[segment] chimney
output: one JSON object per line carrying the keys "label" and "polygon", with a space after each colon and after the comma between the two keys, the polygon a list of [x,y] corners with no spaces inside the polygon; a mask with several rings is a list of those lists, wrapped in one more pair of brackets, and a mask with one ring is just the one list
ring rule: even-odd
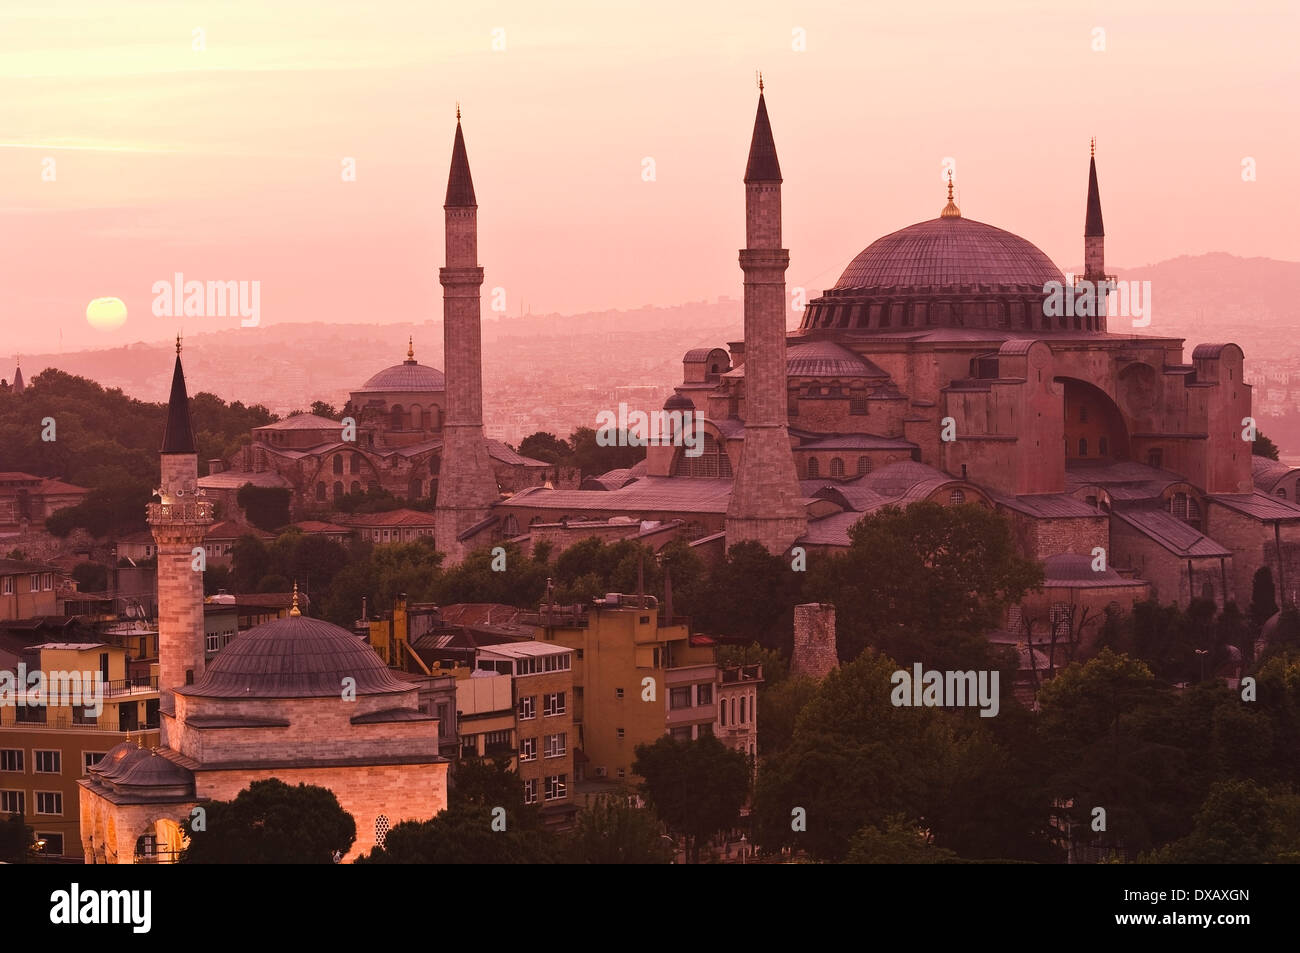
{"label": "chimney", "polygon": [[820,680],[830,673],[838,664],[835,622],[835,607],[830,604],[812,603],[795,606],[793,644],[790,667],[790,675],[801,675]]}

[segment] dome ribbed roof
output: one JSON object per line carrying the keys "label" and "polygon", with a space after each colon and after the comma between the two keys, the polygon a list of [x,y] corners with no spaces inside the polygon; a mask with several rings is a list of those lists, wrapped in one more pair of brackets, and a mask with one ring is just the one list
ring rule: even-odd
{"label": "dome ribbed roof", "polygon": [[445,376],[440,370],[420,364],[412,359],[399,364],[389,367],[377,373],[364,383],[357,393],[378,392],[428,392],[445,390]]}
{"label": "dome ribbed roof", "polygon": [[290,616],[257,626],[238,636],[217,655],[198,682],[175,690],[188,697],[258,698],[342,697],[344,678],[354,678],[356,695],[409,691],[410,686],[396,678],[369,645],[347,631],[326,621],[300,616]]}
{"label": "dome ribbed roof", "polygon": [[1041,250],[1021,237],[989,225],[961,217],[948,217],[922,222],[894,232],[873,242],[850,263],[835,286],[836,290],[888,287],[937,287],[979,283],[1014,287],[1035,288],[1040,292],[1048,281],[1064,282],[1064,275]]}

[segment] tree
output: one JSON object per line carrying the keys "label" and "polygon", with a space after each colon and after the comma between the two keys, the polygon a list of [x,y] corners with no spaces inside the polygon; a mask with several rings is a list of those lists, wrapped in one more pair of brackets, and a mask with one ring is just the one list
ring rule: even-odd
{"label": "tree", "polygon": [[312,401],[310,408],[310,413],[316,416],[337,420],[341,420],[341,415],[333,405],[321,400]]}
{"label": "tree", "polygon": [[1221,781],[1214,785],[1197,815],[1194,829],[1188,836],[1143,859],[1149,862],[1187,864],[1248,864],[1300,862],[1300,798],[1288,788],[1271,790],[1251,780]]}
{"label": "tree", "polygon": [[525,803],[522,779],[516,771],[510,770],[510,758],[472,758],[457,764],[448,801],[451,807],[505,808],[508,829],[519,831],[534,831],[542,829],[541,816],[537,806]]}
{"label": "tree", "polygon": [[892,815],[880,826],[868,825],[855,834],[844,862],[850,864],[928,864],[951,863],[957,858],[953,851],[937,847],[930,838],[900,815]]}
{"label": "tree", "polygon": [[898,659],[923,659],[928,667],[956,670],[990,668],[990,650],[984,635],[1001,624],[1006,608],[1043,583],[1043,566],[1019,555],[1006,518],[977,504],[945,505],[921,501],[905,508],[887,507],[863,518],[850,529],[850,548],[809,567],[807,588],[810,599],[836,605],[840,659],[852,660],[869,644]]}
{"label": "tree", "polygon": [[101,563],[89,562],[83,562],[73,567],[71,574],[81,592],[104,592],[107,588],[107,567]]}
{"label": "tree", "polygon": [[567,462],[572,455],[572,449],[564,440],[557,438],[553,433],[539,431],[524,438],[519,445],[518,451],[521,455],[556,465]]}
{"label": "tree", "polygon": [[578,814],[569,847],[570,862],[584,864],[666,864],[671,862],[674,853],[671,840],[665,833],[662,825],[647,810],[635,807],[626,795],[610,794],[599,796]]}
{"label": "tree", "polygon": [[1260,431],[1256,431],[1255,439],[1252,443],[1251,451],[1252,455],[1259,456],[1275,461],[1279,461],[1279,450],[1274,442]]}
{"label": "tree", "polygon": [[777,649],[788,657],[792,645],[793,607],[804,600],[804,580],[806,573],[792,571],[790,563],[785,557],[771,554],[759,542],[747,541],[730,546],[724,559],[710,571],[704,588],[688,604],[694,623],[703,631],[719,632],[759,643],[768,648]]}
{"label": "tree", "polygon": [[23,814],[12,814],[6,819],[0,821],[0,863],[20,864],[28,862],[32,853],[34,842],[33,828],[26,824]]}
{"label": "tree", "polygon": [[621,431],[612,437],[614,446],[602,446],[597,440],[597,432],[592,428],[580,427],[572,433],[568,441],[572,449],[572,456],[568,463],[579,468],[583,477],[602,474],[611,470],[631,467],[645,458],[645,448],[634,444],[626,433]]}
{"label": "tree", "polygon": [[249,533],[238,539],[232,546],[231,557],[231,577],[237,592],[256,592],[264,579],[273,571],[270,550],[259,538]]}
{"label": "tree", "polygon": [[691,862],[698,863],[703,840],[734,827],[749,792],[751,771],[749,759],[740,752],[729,749],[711,735],[695,740],[679,741],[666,734],[654,743],[636,745],[632,772],[645,778],[640,789],[647,803],[665,825],[685,838],[686,853]]}
{"label": "tree", "polygon": [[404,821],[393,826],[386,836],[384,846],[375,848],[357,863],[444,865],[449,864],[535,864],[555,862],[561,846],[554,835],[541,831],[523,831],[512,828],[508,823],[503,831],[491,808],[476,804],[463,804],[446,809],[428,821]]}
{"label": "tree", "polygon": [[189,842],[179,858],[181,863],[240,864],[265,864],[332,863],[335,850],[345,855],[355,841],[356,829],[353,817],[341,808],[334,794],[326,788],[300,783],[294,788],[275,777],[253,782],[232,801],[213,801],[203,804],[202,829],[197,829],[195,816],[188,817],[184,826]]}
{"label": "tree", "polygon": [[1251,621],[1258,631],[1278,610],[1275,585],[1270,567],[1262,566],[1257,569],[1252,578],[1252,593],[1248,613]]}
{"label": "tree", "polygon": [[236,502],[245,513],[250,523],[256,527],[269,532],[284,526],[290,522],[291,491],[284,487],[259,487],[247,482],[237,490]]}

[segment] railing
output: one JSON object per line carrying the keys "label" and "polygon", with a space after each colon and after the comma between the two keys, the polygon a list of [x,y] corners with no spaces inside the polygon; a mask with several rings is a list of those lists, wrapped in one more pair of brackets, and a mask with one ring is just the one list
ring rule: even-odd
{"label": "railing", "polygon": [[732,668],[724,668],[721,672],[721,679],[724,684],[758,680],[762,679],[761,663],[753,664],[742,665]]}
{"label": "railing", "polygon": [[130,678],[103,682],[103,690],[106,697],[128,694],[143,693],[158,690],[158,676],[137,676]]}
{"label": "railing", "polygon": [[190,500],[165,503],[148,503],[148,522],[163,522],[173,520],[211,521],[213,517],[213,501]]}
{"label": "railing", "polygon": [[135,732],[158,730],[157,722],[134,725],[128,729],[122,729],[117,718],[94,721],[79,721],[64,711],[56,712],[52,714],[47,711],[44,718],[38,721],[31,721],[19,719],[15,716],[18,709],[4,708],[0,710],[0,728],[11,730],[57,730],[87,732],[104,732],[121,734],[125,731]]}

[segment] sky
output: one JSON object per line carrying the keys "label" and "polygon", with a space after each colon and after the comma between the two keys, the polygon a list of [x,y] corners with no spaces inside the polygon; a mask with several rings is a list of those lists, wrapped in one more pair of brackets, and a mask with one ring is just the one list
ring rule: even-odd
{"label": "sky", "polygon": [[[944,170],[953,165],[962,214],[1025,236],[1066,269],[1081,263],[1089,138],[1096,136],[1108,266],[1117,270],[1212,251],[1299,261],[1300,58],[1293,53],[1300,11],[1297,2],[941,2],[883,5],[840,2],[471,2],[436,0],[0,0],[0,355],[99,347],[242,326],[239,314],[156,315],[155,282],[185,280],[258,283],[257,321],[420,321],[439,317],[445,187],[458,101],[479,205],[479,259],[485,270],[484,315],[610,310],[740,295],[745,166],[761,68],[782,171],[788,285],[821,292],[860,250],[885,233],[937,216],[945,201]],[[86,305],[103,296],[124,301],[127,319],[117,328],[91,327]]]}

